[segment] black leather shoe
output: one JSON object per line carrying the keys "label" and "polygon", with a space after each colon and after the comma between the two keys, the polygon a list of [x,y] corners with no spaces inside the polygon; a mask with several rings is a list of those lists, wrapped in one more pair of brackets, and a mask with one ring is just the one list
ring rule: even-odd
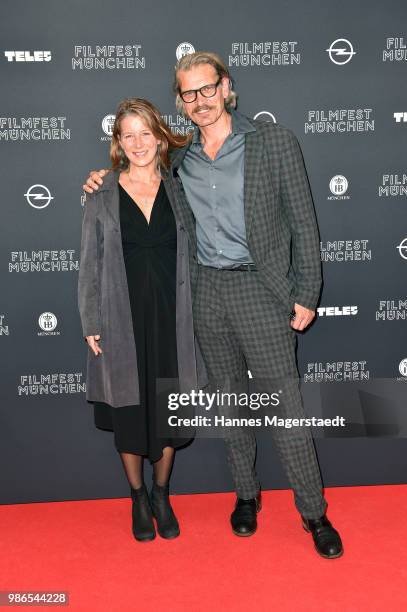
{"label": "black leather shoe", "polygon": [[302,518],[302,522],[304,529],[312,534],[316,550],[322,557],[331,559],[340,557],[343,553],[343,547],[339,533],[333,528],[330,522],[324,514],[321,518],[315,520]]}
{"label": "black leather shoe", "polygon": [[153,515],[156,519],[158,532],[161,537],[167,539],[171,539],[179,536],[180,532],[179,525],[170,503],[169,496],[169,486],[159,486],[154,481],[151,493],[151,504]]}
{"label": "black leather shoe", "polygon": [[139,541],[146,541],[153,540],[156,536],[150,503],[147,490],[144,483],[143,486],[137,489],[131,488],[132,506],[132,529],[134,537]]}
{"label": "black leather shoe", "polygon": [[261,497],[259,492],[256,498],[245,500],[246,499],[237,498],[235,508],[231,516],[231,522],[233,533],[236,535],[245,537],[253,535],[257,529],[257,512],[259,512],[261,508]]}

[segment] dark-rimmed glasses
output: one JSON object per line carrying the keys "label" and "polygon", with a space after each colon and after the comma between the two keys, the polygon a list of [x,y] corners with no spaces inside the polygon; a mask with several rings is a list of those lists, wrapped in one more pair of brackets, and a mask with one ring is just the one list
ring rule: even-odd
{"label": "dark-rimmed glasses", "polygon": [[222,79],[220,76],[216,83],[212,84],[208,84],[201,87],[202,88],[189,90],[183,92],[179,92],[181,99],[186,103],[190,103],[194,102],[197,98],[198,91],[204,98],[209,98],[214,96],[217,88]]}

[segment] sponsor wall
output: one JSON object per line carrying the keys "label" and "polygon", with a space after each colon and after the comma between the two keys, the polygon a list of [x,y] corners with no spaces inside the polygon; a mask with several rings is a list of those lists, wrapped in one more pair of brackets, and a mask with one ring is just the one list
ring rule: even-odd
{"label": "sponsor wall", "polygon": [[[325,486],[405,482],[407,459],[407,350],[406,341],[407,197],[406,134],[407,6],[400,1],[337,2],[245,2],[208,0],[204,7],[179,2],[77,1],[40,0],[35,3],[5,0],[2,4],[0,142],[2,158],[2,213],[0,256],[1,453],[2,465],[0,496],[1,503],[125,496],[129,492],[111,434],[94,429],[92,407],[86,403],[86,349],[81,334],[76,293],[83,198],[81,186],[90,169],[106,167],[115,109],[121,99],[136,95],[152,100],[174,132],[184,134],[192,129],[190,122],[177,114],[171,89],[173,68],[178,56],[198,49],[215,50],[227,61],[239,96],[239,110],[251,117],[281,123],[296,132],[304,154],[319,222],[324,283],[317,320],[305,334],[299,334],[298,359],[307,414],[326,417],[345,416],[348,427],[314,432]],[[199,439],[178,454],[172,482],[173,493],[231,490],[232,486],[221,439]],[[264,488],[286,488],[286,480],[275,455],[269,431],[259,432],[258,468]]]}

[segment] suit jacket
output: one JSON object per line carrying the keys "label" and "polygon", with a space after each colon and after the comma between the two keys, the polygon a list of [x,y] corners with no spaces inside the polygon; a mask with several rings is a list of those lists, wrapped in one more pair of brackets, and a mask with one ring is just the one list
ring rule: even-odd
{"label": "suit jacket", "polygon": [[[87,400],[105,402],[115,407],[139,404],[140,399],[137,366],[137,349],[135,345],[131,311],[122,245],[119,209],[118,171],[108,174],[99,190],[87,196],[83,219],[78,292],[78,302],[84,336],[100,334],[103,353],[97,356],[88,348],[87,377]],[[204,364],[194,334],[193,327],[188,248],[188,240],[183,227],[178,220],[171,191],[168,187],[168,179],[163,180],[174,213],[177,227],[176,299],[176,333],[180,392],[186,392],[205,385],[207,380]]]}
{"label": "suit jacket", "polygon": [[[287,312],[291,312],[296,302],[315,311],[321,287],[321,267],[318,230],[310,188],[299,143],[292,131],[280,125],[248,119],[257,130],[245,135],[244,206],[246,233],[249,250],[264,283]],[[170,188],[179,217],[187,231],[190,242],[190,266],[192,291],[194,296],[198,271],[195,224],[195,218],[189,205],[177,171],[187,151],[188,145],[175,151],[172,161],[170,177]]]}

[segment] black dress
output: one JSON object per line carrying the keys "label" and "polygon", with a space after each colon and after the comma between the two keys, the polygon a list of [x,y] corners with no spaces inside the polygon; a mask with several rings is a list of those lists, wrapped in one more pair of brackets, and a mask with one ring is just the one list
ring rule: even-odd
{"label": "black dress", "polygon": [[162,180],[153,205],[149,224],[140,208],[119,183],[120,205],[120,219],[122,242],[135,339],[141,404],[115,408],[105,403],[94,402],[94,418],[96,427],[113,431],[116,449],[120,452],[127,452],[147,456],[152,463],[162,458],[162,449],[167,446],[175,448],[185,444],[189,440],[181,437],[163,438],[160,419],[167,418],[169,414],[164,405],[159,406],[156,391],[156,379],[178,379],[176,337],[176,226],[174,216]]}

